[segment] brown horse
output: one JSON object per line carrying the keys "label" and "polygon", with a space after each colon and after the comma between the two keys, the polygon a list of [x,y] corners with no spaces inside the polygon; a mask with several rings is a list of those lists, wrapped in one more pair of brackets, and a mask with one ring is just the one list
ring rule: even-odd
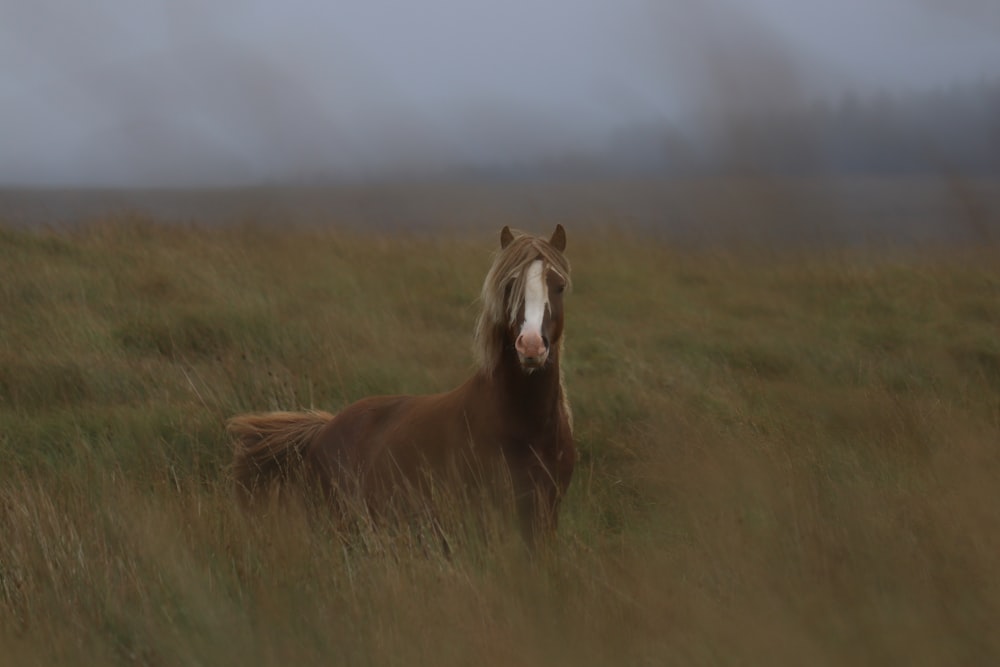
{"label": "brown horse", "polygon": [[[360,502],[363,509],[375,516],[402,498],[426,497],[433,488],[456,490],[456,497],[468,497],[468,492],[493,491],[476,488],[503,480],[512,493],[521,529],[530,543],[555,529],[559,504],[569,484],[576,458],[570,408],[563,389],[560,358],[564,319],[563,296],[570,279],[570,267],[563,255],[567,236],[559,224],[550,240],[501,230],[501,247],[486,277],[481,294],[481,307],[474,338],[478,369],[470,379],[452,391],[435,395],[370,397],[353,403],[334,415],[323,412],[282,412],[234,416],[227,428],[236,438],[233,474],[247,501],[273,490],[274,484],[289,481],[297,470],[318,485],[327,499]],[[349,502],[340,502],[341,507],[359,508]]]}

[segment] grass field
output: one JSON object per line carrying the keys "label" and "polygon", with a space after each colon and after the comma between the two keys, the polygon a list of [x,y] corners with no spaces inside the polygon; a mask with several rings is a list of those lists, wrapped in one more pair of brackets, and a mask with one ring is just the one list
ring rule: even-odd
{"label": "grass field", "polygon": [[581,460],[564,506],[558,543],[551,553],[529,560],[516,536],[499,530],[461,540],[449,559],[405,528],[344,538],[338,527],[295,511],[251,519],[238,512],[224,470],[230,455],[222,424],[229,415],[250,410],[313,407],[333,410],[367,394],[448,390],[470,373],[475,301],[497,234],[410,237],[327,230],[165,226],[124,218],[64,231],[0,228],[0,661],[6,664],[685,665],[722,664],[997,664],[1000,655],[1000,255],[996,248],[881,250],[682,250],[637,235],[568,229],[575,287],[567,302],[566,380],[575,413]]}

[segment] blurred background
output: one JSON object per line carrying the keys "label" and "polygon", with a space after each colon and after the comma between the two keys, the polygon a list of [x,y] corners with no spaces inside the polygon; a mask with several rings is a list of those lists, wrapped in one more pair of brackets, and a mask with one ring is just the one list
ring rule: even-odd
{"label": "blurred background", "polygon": [[0,220],[10,224],[66,224],[129,211],[166,220],[319,224],[413,229],[561,221],[579,225],[640,227],[679,239],[834,240],[995,241],[1000,221],[1000,5],[991,0],[850,0],[838,3],[784,0],[624,0],[612,3],[590,0],[490,3],[432,0],[419,3],[351,0],[330,3],[241,1],[133,3],[117,0],[49,0],[0,6]]}

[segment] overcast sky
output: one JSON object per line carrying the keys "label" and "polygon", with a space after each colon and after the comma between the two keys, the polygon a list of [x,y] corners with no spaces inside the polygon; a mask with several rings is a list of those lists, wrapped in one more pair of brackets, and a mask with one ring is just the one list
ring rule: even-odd
{"label": "overcast sky", "polygon": [[258,0],[1,0],[0,5],[0,184],[159,185],[258,183],[342,173],[364,174],[395,167],[502,164],[597,149],[618,131],[636,124],[676,122],[698,109],[779,106],[826,95],[836,100],[846,90],[921,89],[1000,76],[1000,2],[993,0],[517,0],[482,2],[471,0],[287,0],[281,3]]}

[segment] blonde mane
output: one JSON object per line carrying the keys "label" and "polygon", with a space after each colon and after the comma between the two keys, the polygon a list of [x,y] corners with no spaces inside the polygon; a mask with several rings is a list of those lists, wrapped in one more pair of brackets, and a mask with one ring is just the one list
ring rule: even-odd
{"label": "blonde mane", "polygon": [[[482,309],[477,321],[474,340],[475,355],[478,366],[487,376],[491,376],[500,362],[503,347],[508,329],[516,324],[519,309],[523,302],[526,283],[526,269],[534,260],[542,259],[545,270],[554,270],[570,285],[570,265],[563,255],[546,240],[515,231],[515,237],[506,247],[498,251],[483,284],[480,299]],[[507,293],[508,287],[510,291],[508,300]]]}

